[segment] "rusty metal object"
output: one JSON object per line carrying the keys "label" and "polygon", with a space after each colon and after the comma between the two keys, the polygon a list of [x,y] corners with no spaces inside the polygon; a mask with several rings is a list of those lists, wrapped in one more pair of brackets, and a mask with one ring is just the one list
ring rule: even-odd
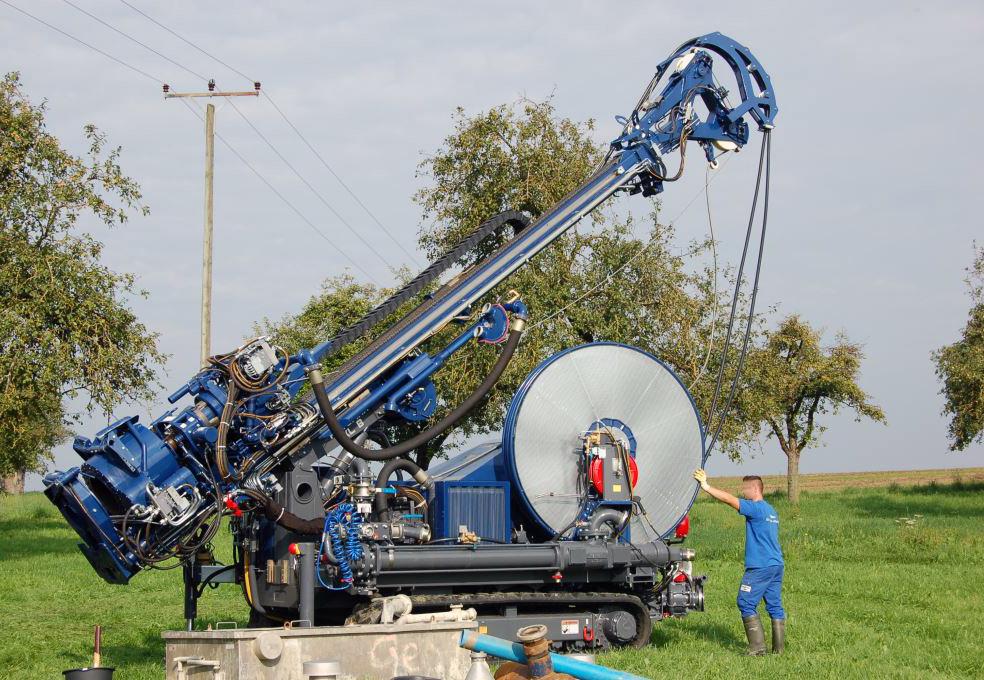
{"label": "rusty metal object", "polygon": [[526,665],[510,662],[506,662],[500,666],[495,675],[496,680],[574,680],[573,676],[555,672],[550,654],[551,641],[547,639],[547,627],[543,625],[525,626],[517,631],[517,639],[522,643],[527,661]]}

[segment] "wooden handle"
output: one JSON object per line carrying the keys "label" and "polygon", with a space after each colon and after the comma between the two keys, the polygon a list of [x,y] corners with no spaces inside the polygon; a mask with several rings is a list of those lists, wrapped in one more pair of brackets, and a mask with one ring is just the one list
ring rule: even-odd
{"label": "wooden handle", "polygon": [[95,669],[101,666],[101,654],[102,632],[101,625],[96,625],[94,631],[94,644],[93,661],[92,665]]}

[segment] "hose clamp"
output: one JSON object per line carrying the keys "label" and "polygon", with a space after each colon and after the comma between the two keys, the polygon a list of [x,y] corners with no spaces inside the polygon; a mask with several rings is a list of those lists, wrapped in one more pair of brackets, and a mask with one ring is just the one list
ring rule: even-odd
{"label": "hose clamp", "polygon": [[324,380],[320,364],[314,364],[304,369],[312,385],[323,384]]}

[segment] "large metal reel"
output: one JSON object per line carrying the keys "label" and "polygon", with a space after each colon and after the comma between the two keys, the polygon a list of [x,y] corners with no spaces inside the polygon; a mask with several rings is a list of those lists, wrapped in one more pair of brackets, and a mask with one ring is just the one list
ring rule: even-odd
{"label": "large metal reel", "polygon": [[503,432],[503,449],[519,501],[542,531],[552,534],[570,526],[582,504],[583,494],[578,462],[583,453],[581,435],[601,422],[631,446],[639,468],[639,479],[633,490],[647,516],[634,515],[631,526],[633,543],[669,535],[691,507],[697,488],[691,472],[702,465],[704,448],[703,426],[691,395],[672,370],[656,358],[640,349],[614,343],[593,343],[565,350],[545,360],[528,376],[512,401]]}

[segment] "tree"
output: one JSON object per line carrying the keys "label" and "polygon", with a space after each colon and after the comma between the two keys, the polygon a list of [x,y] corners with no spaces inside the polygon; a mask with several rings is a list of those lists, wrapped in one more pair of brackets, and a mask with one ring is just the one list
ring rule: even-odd
{"label": "tree", "polygon": [[765,424],[768,436],[774,437],[787,457],[787,488],[789,501],[799,503],[799,465],[801,456],[807,448],[816,444],[825,428],[818,422],[821,417],[845,407],[855,412],[856,420],[867,418],[879,422],[886,422],[884,413],[857,384],[863,355],[861,347],[839,334],[834,345],[825,348],[821,344],[821,335],[797,315],[784,318],[774,331],[766,332],[762,343],[749,352],[744,419]]}
{"label": "tree", "polygon": [[[707,352],[714,317],[723,318],[721,297],[716,294],[710,269],[689,266],[708,250],[708,242],[691,243],[686,254],[678,254],[673,229],[657,222],[657,204],[651,204],[647,228],[631,215],[620,219],[602,209],[593,213],[589,227],[570,231],[491,293],[488,299],[504,296],[510,288],[520,291],[531,310],[531,324],[516,355],[488,399],[462,421],[450,441],[499,430],[511,397],[534,365],[561,349],[586,342],[608,340],[633,344],[666,360],[695,391],[698,405],[707,411],[718,357]],[[453,129],[440,148],[421,162],[418,175],[427,182],[414,198],[424,211],[419,243],[431,259],[445,253],[486,219],[505,209],[520,209],[535,219],[578,186],[600,161],[603,153],[591,138],[594,125],[557,117],[551,102],[524,102],[517,106],[502,105],[471,118],[458,108]],[[352,319],[338,314],[336,310],[368,309],[385,292],[347,279],[334,279],[298,315],[261,326],[297,350],[296,339],[312,345]],[[473,391],[495,363],[496,350],[471,343],[435,376],[441,404],[435,417],[440,417]],[[755,434],[753,428],[737,419],[730,419],[721,439],[732,451]],[[488,238],[462,265],[468,266],[493,251],[513,235],[504,232]],[[415,454],[418,463],[427,466],[444,442],[442,438]],[[442,346],[462,329],[452,325],[433,339],[428,346]],[[633,235],[640,227],[649,231],[645,241]],[[298,334],[299,329],[317,329],[315,335]],[[396,430],[391,436],[400,440],[404,433]]]}
{"label": "tree", "polygon": [[974,261],[967,271],[966,281],[972,302],[967,321],[959,340],[936,351],[933,355],[937,376],[942,382],[941,393],[945,399],[943,414],[950,418],[948,429],[951,450],[963,450],[972,443],[984,441],[984,248],[979,248],[974,244]]}
{"label": "tree", "polygon": [[24,471],[41,471],[54,445],[68,436],[69,426],[84,414],[98,408],[108,413],[118,402],[150,397],[156,368],[164,359],[156,347],[156,337],[141,324],[127,304],[127,297],[138,293],[133,275],[116,273],[99,263],[102,245],[89,234],[78,231],[80,219],[91,218],[109,227],[125,223],[141,197],[138,184],[123,174],[119,164],[120,148],[106,150],[106,138],[91,124],[83,130],[89,148],[82,158],[67,152],[45,126],[45,104],[33,105],[22,92],[17,74],[9,74],[0,81],[0,338],[0,469],[8,491],[22,488]]}

